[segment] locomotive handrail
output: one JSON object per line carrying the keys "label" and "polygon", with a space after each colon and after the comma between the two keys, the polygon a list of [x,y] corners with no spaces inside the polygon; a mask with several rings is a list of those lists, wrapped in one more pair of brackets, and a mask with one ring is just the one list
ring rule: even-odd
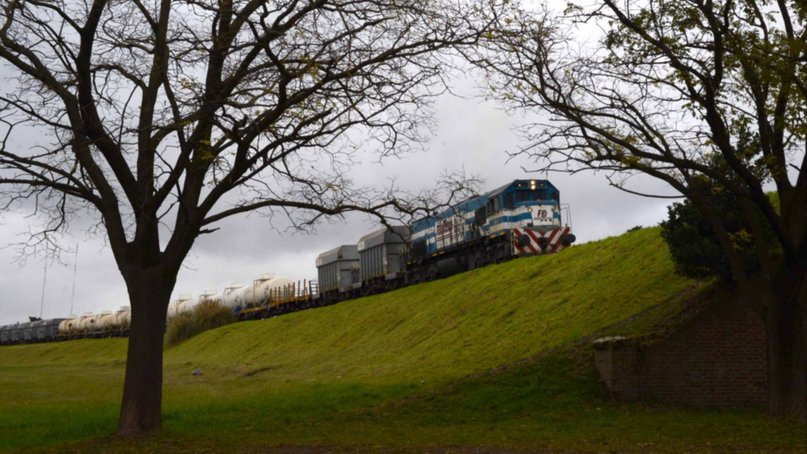
{"label": "locomotive handrail", "polygon": [[567,221],[566,224],[569,228],[573,227],[572,222],[571,208],[570,204],[566,203],[562,203],[561,205],[560,203],[561,211],[566,210],[567,214],[567,215],[562,218],[564,219],[568,219],[568,223]]}

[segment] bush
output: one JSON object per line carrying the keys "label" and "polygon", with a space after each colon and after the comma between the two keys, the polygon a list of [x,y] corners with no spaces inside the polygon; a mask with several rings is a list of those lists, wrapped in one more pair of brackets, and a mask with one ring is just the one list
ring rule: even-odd
{"label": "bush", "polygon": [[171,319],[167,326],[165,338],[165,345],[170,346],[178,344],[202,332],[235,322],[237,318],[230,309],[222,306],[218,302],[205,301],[196,306],[191,311],[179,313]]}
{"label": "bush", "polygon": [[[712,228],[700,212],[689,199],[681,203],[675,203],[668,208],[668,220],[661,222],[662,236],[668,245],[678,273],[685,276],[700,278],[716,275],[729,282],[733,282],[730,266]],[[725,192],[713,192],[715,207],[721,215],[723,227],[731,237],[734,248],[740,253],[746,269],[749,273],[759,269],[759,262],[754,250],[754,241],[735,196]],[[765,243],[771,245],[773,236],[771,231],[766,231]],[[755,213],[763,226],[768,225],[759,213]]]}

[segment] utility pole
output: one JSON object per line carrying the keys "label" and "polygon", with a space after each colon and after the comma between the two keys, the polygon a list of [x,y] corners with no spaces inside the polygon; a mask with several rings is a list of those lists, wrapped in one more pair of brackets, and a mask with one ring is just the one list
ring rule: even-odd
{"label": "utility pole", "polygon": [[69,315],[72,316],[74,315],[74,302],[76,283],[78,254],[79,246],[77,242],[74,257],[73,278],[71,295],[70,304],[70,310]]}
{"label": "utility pole", "polygon": [[48,258],[46,253],[44,261],[44,266],[43,279],[41,295],[40,314],[40,319],[44,318],[43,317],[44,307],[45,295],[47,276],[47,262]]}

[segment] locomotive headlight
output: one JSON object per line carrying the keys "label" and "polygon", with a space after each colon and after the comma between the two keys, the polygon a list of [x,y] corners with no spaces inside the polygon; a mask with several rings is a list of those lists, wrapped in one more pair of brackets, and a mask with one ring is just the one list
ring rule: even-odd
{"label": "locomotive headlight", "polygon": [[536,188],[536,182],[535,180],[531,180],[530,183],[530,188],[531,190],[535,190]]}

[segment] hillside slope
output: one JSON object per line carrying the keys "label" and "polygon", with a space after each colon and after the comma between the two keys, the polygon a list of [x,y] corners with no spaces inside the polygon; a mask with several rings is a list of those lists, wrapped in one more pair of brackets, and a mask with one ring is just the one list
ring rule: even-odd
{"label": "hillside slope", "polygon": [[266,320],[238,324],[211,331],[167,351],[166,361],[170,368],[191,364],[196,367],[235,371],[241,374],[259,373],[269,378],[310,381],[359,379],[409,381],[449,379],[519,360],[588,335],[654,306],[701,291],[708,284],[675,276],[665,245],[656,229],[646,229],[618,237],[578,246],[556,255],[523,258],[389,293],[342,303],[338,305]]}
{"label": "hillside slope", "polygon": [[[434,379],[449,379],[523,359],[596,332],[615,323],[671,301],[691,299],[708,287],[710,283],[677,277],[658,229],[646,229],[571,248],[556,255],[522,258],[384,294],[264,320],[238,323],[207,332],[165,351],[166,369],[208,368],[238,375],[259,374],[285,380],[387,379],[416,381],[424,376]],[[16,367],[42,365],[121,365],[125,357],[125,338],[5,347],[0,349],[0,364]]]}

